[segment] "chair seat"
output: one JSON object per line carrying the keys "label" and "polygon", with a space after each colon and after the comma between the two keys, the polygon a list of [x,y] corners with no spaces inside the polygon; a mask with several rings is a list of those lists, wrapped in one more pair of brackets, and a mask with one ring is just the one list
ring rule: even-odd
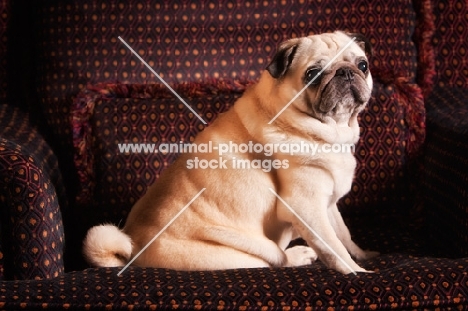
{"label": "chair seat", "polygon": [[265,308],[273,310],[298,308],[302,309],[327,310],[331,308],[338,310],[361,309],[382,309],[399,308],[404,310],[437,307],[441,309],[463,307],[467,302],[467,297],[464,287],[468,281],[468,259],[453,260],[429,258],[419,258],[401,254],[391,254],[363,262],[363,266],[377,272],[344,275],[326,268],[319,262],[309,266],[293,268],[265,268],[210,271],[185,272],[161,269],[130,267],[117,277],[120,268],[101,268],[69,273],[53,281],[0,282],[0,307],[33,309],[47,307],[48,311],[67,307],[74,310],[80,308],[115,310],[122,309],[130,309],[137,310],[145,307],[149,309],[231,309],[251,310]]}

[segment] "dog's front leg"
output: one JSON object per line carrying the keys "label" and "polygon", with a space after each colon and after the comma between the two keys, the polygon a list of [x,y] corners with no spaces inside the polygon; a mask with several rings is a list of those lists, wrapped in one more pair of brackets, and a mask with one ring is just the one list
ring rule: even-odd
{"label": "dog's front leg", "polygon": [[333,196],[329,189],[333,189],[333,187],[327,186],[326,180],[322,180],[304,184],[290,183],[284,184],[277,194],[277,212],[280,219],[291,223],[298,232],[317,253],[321,261],[325,263],[327,266],[345,274],[357,272],[367,272],[362,268],[356,264],[336,234],[328,215],[328,209]]}
{"label": "dog's front leg", "polygon": [[363,250],[351,239],[351,235],[349,230],[344,221],[340,213],[336,204],[333,204],[328,210],[330,220],[338,237],[348,251],[355,259],[359,260],[363,260],[372,258],[379,255],[379,252],[373,251]]}

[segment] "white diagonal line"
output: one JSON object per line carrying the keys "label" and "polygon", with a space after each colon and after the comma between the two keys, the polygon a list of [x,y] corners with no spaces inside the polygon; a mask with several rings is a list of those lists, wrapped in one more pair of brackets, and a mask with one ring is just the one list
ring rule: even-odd
{"label": "white diagonal line", "polygon": [[308,84],[303,87],[298,94],[297,94],[289,101],[287,105],[282,108],[268,123],[269,124],[270,124],[278,118],[280,114],[282,114],[291,104],[294,101],[315,81],[317,77],[319,77],[332,63],[337,57],[343,53],[345,49],[349,47],[356,39],[354,36],[351,41],[346,44],[323,68]]}
{"label": "white diagonal line", "polygon": [[118,38],[144,65],[162,82],[179,100],[199,118],[202,123],[206,125],[208,123],[202,119],[192,108],[192,107],[185,102],[179,94],[172,89],[170,85],[165,82],[160,76],[160,75],[153,70],[146,61],[143,60],[140,56],[140,55],[135,52],[129,44],[119,36]]}
{"label": "white diagonal line", "polygon": [[130,261],[117,275],[120,276],[139,256],[157,239],[174,221],[192,204],[201,194],[207,188],[203,188],[201,191],[196,194],[194,198],[175,215],[168,224],[161,229],[136,255]]}
{"label": "white diagonal line", "polygon": [[323,240],[321,236],[304,221],[287,203],[272,189],[268,188],[283,204],[287,207],[298,220],[302,222],[302,223],[307,229],[313,233],[315,237],[321,241],[333,254],[337,258],[354,274],[357,275],[357,274],[340,256]]}

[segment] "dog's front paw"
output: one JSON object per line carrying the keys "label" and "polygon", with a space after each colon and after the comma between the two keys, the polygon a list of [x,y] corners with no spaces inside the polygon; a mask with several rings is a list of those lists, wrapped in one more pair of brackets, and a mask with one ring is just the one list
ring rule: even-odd
{"label": "dog's front paw", "polygon": [[311,248],[306,246],[296,246],[285,250],[285,253],[287,257],[288,263],[287,261],[287,266],[291,267],[296,266],[301,266],[310,264],[315,261],[317,260],[318,256],[316,252]]}
{"label": "dog's front paw", "polygon": [[375,273],[375,271],[369,270],[363,269],[365,268],[359,268],[361,269],[357,269],[353,272],[356,273]]}

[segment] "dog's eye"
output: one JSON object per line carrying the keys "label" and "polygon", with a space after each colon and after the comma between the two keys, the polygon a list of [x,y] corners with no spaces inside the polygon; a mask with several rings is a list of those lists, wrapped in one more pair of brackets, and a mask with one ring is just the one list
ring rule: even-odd
{"label": "dog's eye", "polygon": [[311,85],[315,85],[320,83],[321,77],[322,76],[318,74],[321,72],[321,69],[317,68],[311,68],[307,70],[305,74],[305,83],[307,84],[311,82],[312,81]]}
{"label": "dog's eye", "polygon": [[368,65],[367,61],[363,60],[359,62],[357,68],[358,66],[358,69],[362,71],[364,73],[366,73],[368,70]]}

